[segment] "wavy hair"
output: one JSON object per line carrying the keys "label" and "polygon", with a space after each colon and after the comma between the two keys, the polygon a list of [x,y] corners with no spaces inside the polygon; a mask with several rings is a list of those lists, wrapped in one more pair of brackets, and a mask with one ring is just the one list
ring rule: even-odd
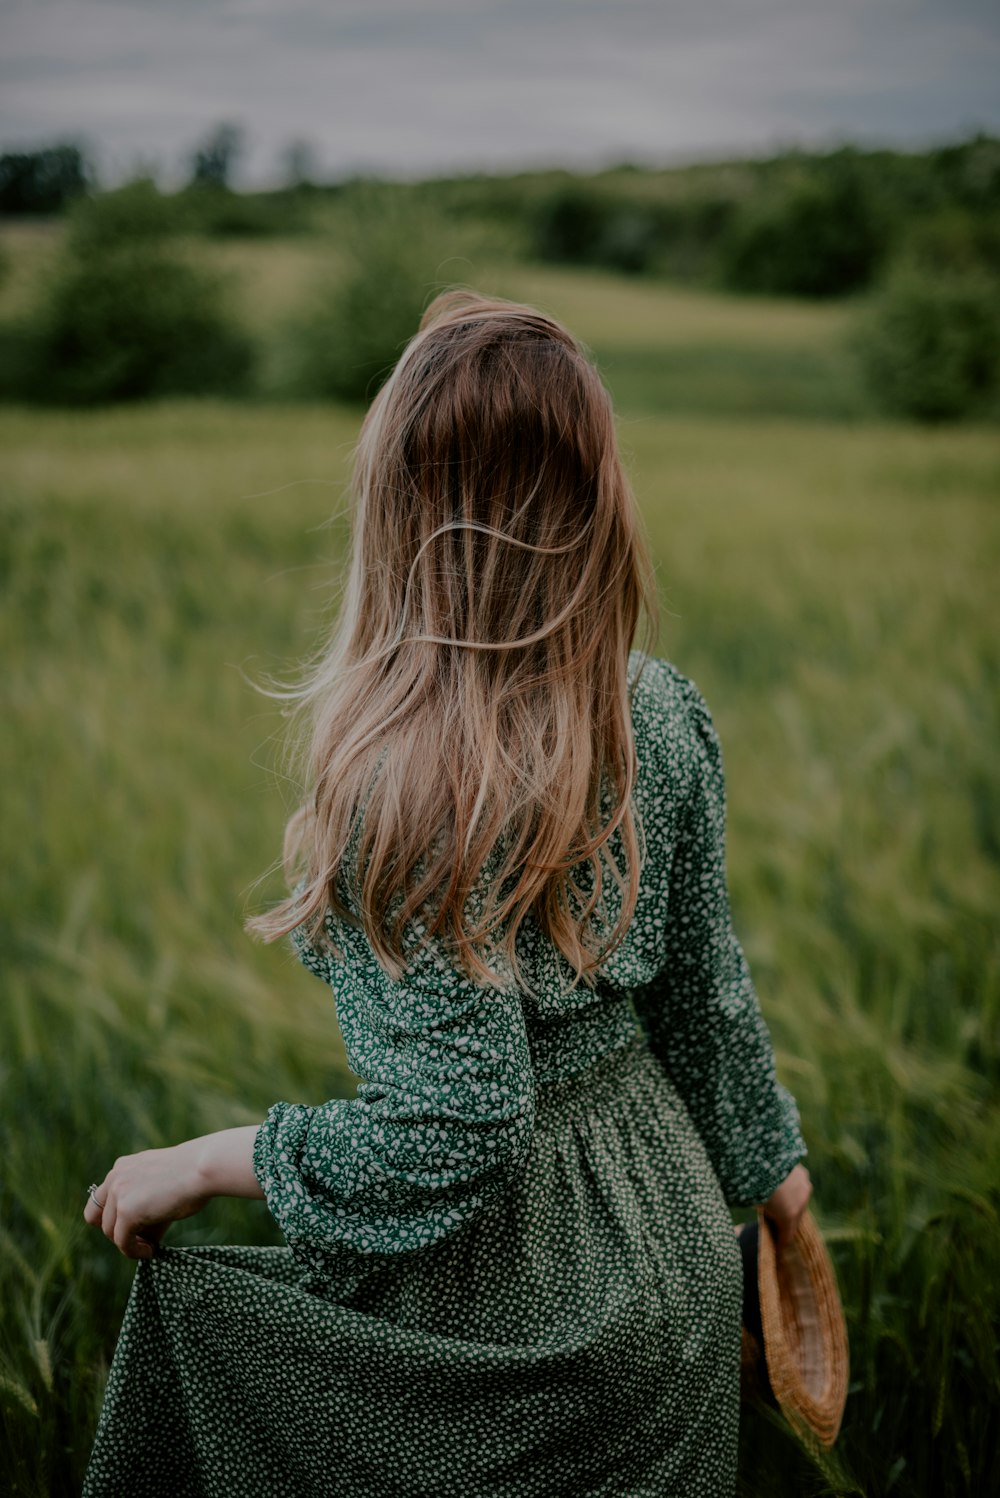
{"label": "wavy hair", "polygon": [[[651,572],[633,497],[619,457],[610,397],[580,345],[560,323],[526,305],[453,290],[437,297],[367,413],[355,452],[352,556],[343,604],[330,646],[293,695],[307,714],[306,801],[287,823],[284,854],[292,895],[246,925],[271,940],[301,925],[316,944],[332,946],[325,911],[361,924],[382,967],[398,979],[409,961],[404,939],[411,919],[427,939],[440,936],[462,970],[482,983],[499,983],[498,967],[523,980],[514,943],[529,915],[567,961],[576,982],[593,986],[600,963],[621,939],[634,911],[642,856],[632,796],[637,767],[630,712],[628,656],[640,619],[655,617]],[[613,920],[606,899],[609,879],[618,892]]]}

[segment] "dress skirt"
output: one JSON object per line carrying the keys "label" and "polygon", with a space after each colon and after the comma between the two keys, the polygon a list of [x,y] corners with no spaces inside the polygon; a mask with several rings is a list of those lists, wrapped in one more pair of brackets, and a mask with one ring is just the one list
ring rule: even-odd
{"label": "dress skirt", "polygon": [[739,1416],[741,1260],[722,1189],[685,1105],[641,1033],[582,1073],[538,1086],[531,1153],[512,1190],[456,1232],[426,1250],[379,1260],[350,1287],[319,1281],[284,1247],[167,1248],[137,1267],[84,1490],[86,1496],[250,1498],[631,1498],[728,1498],[735,1490]]}

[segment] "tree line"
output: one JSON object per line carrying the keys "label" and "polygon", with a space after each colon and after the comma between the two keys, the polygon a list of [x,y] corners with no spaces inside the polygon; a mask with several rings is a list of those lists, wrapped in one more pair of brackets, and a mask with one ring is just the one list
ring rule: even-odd
{"label": "tree line", "polygon": [[[362,399],[417,321],[428,282],[419,252],[429,220],[438,225],[437,245],[473,222],[518,258],[755,294],[859,300],[856,345],[875,400],[890,412],[936,421],[993,411],[1000,373],[1000,140],[981,134],[924,152],[836,150],[659,170],[624,167],[583,176],[561,171],[455,177],[414,184],[321,183],[306,145],[294,142],[286,154],[286,187],[268,192],[236,192],[232,187],[244,140],[238,127],[221,123],[195,147],[185,187],[168,194],[146,179],[103,193],[80,148],[68,144],[0,156],[0,214],[66,214],[65,250],[44,304],[8,335],[20,352],[0,373],[0,391],[23,398],[120,399],[176,390],[253,388],[253,349],[207,271],[177,251],[178,236],[330,233],[323,209],[337,204],[336,234],[348,270],[299,330],[297,391]],[[180,340],[202,347],[196,358]]]}

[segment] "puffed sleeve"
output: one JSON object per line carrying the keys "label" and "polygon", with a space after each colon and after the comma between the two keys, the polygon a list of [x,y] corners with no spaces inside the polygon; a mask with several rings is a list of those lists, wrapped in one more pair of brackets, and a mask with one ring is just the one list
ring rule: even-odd
{"label": "puffed sleeve", "polygon": [[419,1252],[468,1225],[506,1193],[526,1162],[534,1126],[534,1088],[524,1019],[517,991],[478,985],[454,969],[437,944],[424,944],[400,980],[393,980],[376,961],[362,930],[345,924],[335,930],[340,956],[314,949],[298,930],[292,939],[302,961],[333,987],[348,1059],[361,1080],[355,1097],[309,1106],[281,1101],[272,1106],[255,1139],[254,1168],[271,1212],[297,1258],[316,1273],[344,1280],[388,1259]]}
{"label": "puffed sleeve", "polygon": [[688,769],[670,868],[661,971],[633,994],[636,1012],[654,1052],[682,1096],[711,1159],[728,1204],[738,1206],[764,1202],[806,1152],[794,1097],[777,1079],[772,1045],[741,946],[732,927],[725,864],[726,801],[721,746],[706,703],[692,682],[676,672],[681,694],[679,749]]}

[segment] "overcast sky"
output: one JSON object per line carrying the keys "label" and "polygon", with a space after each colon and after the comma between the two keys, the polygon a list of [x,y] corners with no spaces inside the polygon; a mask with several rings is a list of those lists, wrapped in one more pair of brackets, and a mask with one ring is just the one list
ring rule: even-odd
{"label": "overcast sky", "polygon": [[427,0],[0,0],[0,149],[77,137],[89,146],[107,180],[155,163],[164,179],[176,179],[198,137],[223,118],[246,129],[245,181],[276,181],[282,148],[295,136],[311,142],[325,176],[364,170],[412,175],[455,169],[674,160],[759,151],[790,143],[886,142],[917,145],[956,137],[977,127],[1000,133],[1000,0]]}

